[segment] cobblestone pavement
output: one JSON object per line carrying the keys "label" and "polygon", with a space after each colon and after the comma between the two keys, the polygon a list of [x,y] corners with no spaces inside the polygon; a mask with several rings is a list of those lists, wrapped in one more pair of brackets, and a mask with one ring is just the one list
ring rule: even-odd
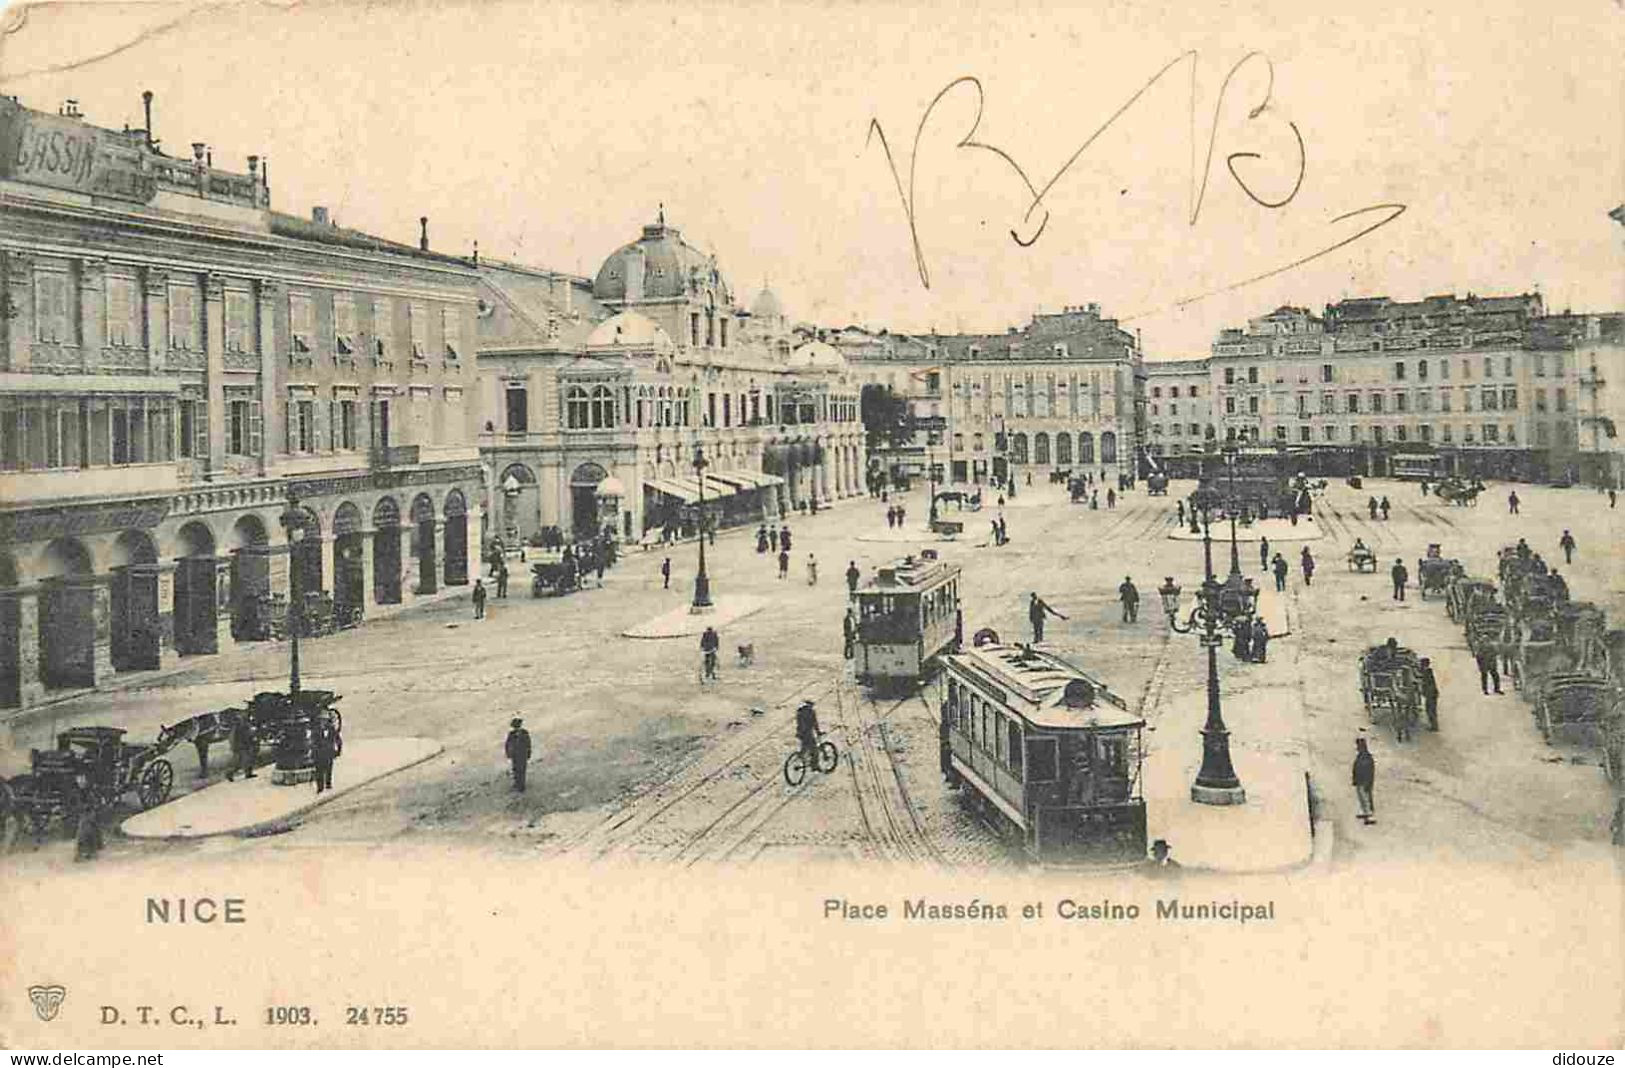
{"label": "cobblestone pavement", "polygon": [[[684,602],[692,589],[693,546],[672,549],[672,588],[661,588],[661,551],[631,554],[596,588],[563,598],[491,600],[486,620],[474,621],[467,599],[453,599],[302,645],[305,686],[339,691],[348,737],[425,736],[446,746],[441,756],[335,800],[278,837],[188,844],[111,841],[107,862],[122,865],[190,849],[220,853],[317,848],[375,850],[394,842],[476,841],[493,850],[586,860],[637,859],[692,865],[830,857],[938,867],[1008,865],[1016,861],[937,773],[935,685],[908,699],[871,700],[852,685],[839,649],[848,559],[866,572],[908,547],[860,540],[884,526],[884,504],[860,500],[792,523],[797,555],[816,554],[825,581],[810,587],[801,571],[785,581],[748,535],[726,534],[708,553],[715,592],[767,597],[770,607],[724,631],[722,679],[701,683],[697,640],[633,641],[618,634]],[[1493,486],[1478,508],[1454,508],[1420,497],[1414,484],[1370,483],[1360,492],[1333,485],[1319,504],[1325,537],[1310,544],[1321,565],[1311,589],[1294,567],[1287,608],[1300,669],[1285,689],[1303,704],[1311,769],[1337,840],[1332,861],[1342,866],[1405,859],[1539,860],[1571,851],[1606,851],[1611,795],[1594,751],[1544,744],[1521,697],[1480,695],[1463,640],[1439,601],[1391,600],[1385,568],[1398,555],[1413,569],[1430,541],[1480,575],[1492,572],[1496,547],[1522,536],[1553,560],[1562,528],[1573,529],[1581,554],[1566,572],[1573,591],[1625,621],[1625,595],[1611,551],[1623,522],[1595,492],[1519,486],[1523,514],[1506,516],[1504,487]],[[1011,543],[995,549],[978,530],[997,510],[965,514],[968,536],[938,548],[963,565],[967,632],[990,625],[1008,640],[1026,640],[1026,592],[1037,591],[1069,619],[1050,621],[1047,645],[1100,674],[1148,717],[1153,745],[1200,747],[1200,739],[1155,735],[1159,709],[1201,688],[1206,666],[1192,638],[1171,635],[1157,614],[1155,590],[1166,574],[1195,589],[1201,547],[1171,539],[1174,500],[1194,487],[1176,482],[1167,498],[1129,492],[1111,512],[1070,504],[1060,487],[1032,486],[1007,513]],[[286,646],[267,645],[198,660],[174,675],[61,703],[9,726],[0,774],[26,768],[27,750],[71,723],[117,723],[142,740],[160,725],[285,684]],[[1358,652],[1390,635],[1434,658],[1442,686],[1442,731],[1401,746],[1374,730],[1381,824],[1367,829],[1354,819],[1347,772],[1355,733],[1367,724],[1355,681]],[[780,773],[793,742],[793,708],[805,696],[816,700],[823,726],[843,752],[839,768],[789,788]],[[1247,746],[1246,694],[1282,688],[1224,652],[1220,664],[1233,744]],[[509,717],[523,715],[538,748],[529,793],[512,793],[500,749]],[[14,840],[8,865],[45,870],[69,862],[71,842]],[[220,747],[204,780],[189,746],[173,751],[177,792],[219,777],[229,755]],[[1358,536],[1383,557],[1379,575],[1349,574],[1342,557]],[[1121,623],[1115,588],[1130,573],[1143,594],[1140,622]],[[1395,503],[1392,521],[1370,521],[1363,506],[1371,493]],[[732,663],[736,644],[755,645],[753,665]],[[1256,547],[1242,546],[1242,569],[1257,567]],[[1216,567],[1228,570],[1228,544],[1215,544]],[[910,513],[928,511],[921,491],[909,503]]]}

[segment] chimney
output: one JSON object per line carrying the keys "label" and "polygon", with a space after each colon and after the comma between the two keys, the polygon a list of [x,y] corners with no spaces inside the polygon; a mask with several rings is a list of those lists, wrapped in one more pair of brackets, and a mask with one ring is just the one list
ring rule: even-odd
{"label": "chimney", "polygon": [[424,216],[420,218],[420,250],[427,252],[429,248],[427,229],[428,217]]}
{"label": "chimney", "polygon": [[322,225],[330,225],[328,209],[324,206],[316,206],[312,208],[312,221],[317,224]]}
{"label": "chimney", "polygon": [[212,148],[206,150],[206,166],[212,170]]}
{"label": "chimney", "polygon": [[152,104],[154,95],[152,91],[148,90],[142,93],[145,117],[145,134],[148,151],[152,150],[154,146],[153,131]]}

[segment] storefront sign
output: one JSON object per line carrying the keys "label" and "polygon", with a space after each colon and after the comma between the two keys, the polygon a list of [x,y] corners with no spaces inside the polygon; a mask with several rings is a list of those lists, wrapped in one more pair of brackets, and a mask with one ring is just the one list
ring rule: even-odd
{"label": "storefront sign", "polygon": [[139,151],[117,141],[114,135],[74,119],[47,115],[0,100],[0,178],[90,194],[144,202],[151,199],[156,189],[155,179],[140,170]]}

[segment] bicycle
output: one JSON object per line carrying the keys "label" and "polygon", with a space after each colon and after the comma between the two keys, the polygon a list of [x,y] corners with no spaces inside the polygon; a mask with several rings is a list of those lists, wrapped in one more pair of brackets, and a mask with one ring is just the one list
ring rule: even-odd
{"label": "bicycle", "polygon": [[[808,767],[807,761],[802,749],[798,747],[785,760],[783,771],[785,780],[789,786],[794,787],[799,785],[804,781]],[[832,741],[822,740],[817,747],[817,759],[816,770],[826,773],[832,773],[838,765],[839,757],[838,749]]]}

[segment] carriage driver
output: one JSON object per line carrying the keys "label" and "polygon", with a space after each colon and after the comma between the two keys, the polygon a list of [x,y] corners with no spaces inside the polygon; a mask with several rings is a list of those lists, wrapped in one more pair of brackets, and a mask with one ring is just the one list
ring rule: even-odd
{"label": "carriage driver", "polygon": [[818,748],[820,732],[814,704],[810,699],[800,705],[796,714],[796,732],[803,755],[809,767],[818,767]]}

